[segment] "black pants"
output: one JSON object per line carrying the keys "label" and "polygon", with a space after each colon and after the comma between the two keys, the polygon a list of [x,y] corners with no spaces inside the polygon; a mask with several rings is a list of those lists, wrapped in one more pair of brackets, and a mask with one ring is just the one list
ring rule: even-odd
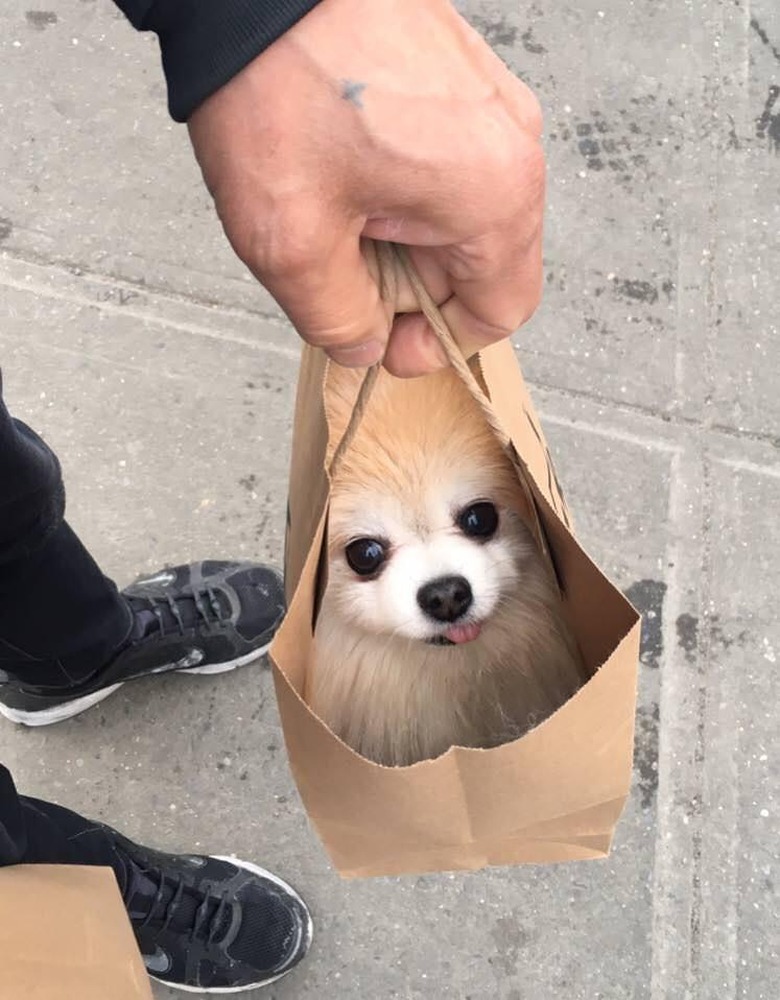
{"label": "black pants", "polygon": [[[114,583],[106,578],[64,519],[65,498],[59,462],[45,443],[27,426],[11,417],[3,402],[0,374],[0,684],[9,674],[35,685],[65,689],[95,673],[128,636],[131,616]],[[18,795],[9,771],[0,764],[0,866],[22,862],[111,864],[109,842],[100,828],[65,808]]]}
{"label": "black pants", "polygon": [[102,827],[67,809],[49,802],[19,795],[8,769],[0,764],[0,866],[22,863],[71,864],[103,865],[113,867],[117,873],[121,884],[124,876],[110,839]]}

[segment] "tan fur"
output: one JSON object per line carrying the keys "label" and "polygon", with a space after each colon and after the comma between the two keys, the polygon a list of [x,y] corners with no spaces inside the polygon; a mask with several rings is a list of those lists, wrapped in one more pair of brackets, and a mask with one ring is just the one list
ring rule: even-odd
{"label": "tan fur", "polygon": [[[329,580],[315,630],[316,658],[310,698],[313,709],[336,734],[362,755],[384,765],[405,765],[440,755],[451,746],[491,747],[518,737],[560,707],[583,684],[586,674],[575,641],[563,617],[557,589],[527,527],[529,512],[516,474],[457,376],[449,370],[423,379],[399,380],[382,373],[359,431],[334,479],[329,520]],[[444,492],[454,483],[474,484],[475,496],[488,496],[501,509],[508,555],[517,582],[501,598],[476,641],[449,647],[431,646],[418,639],[364,627],[353,614],[354,580],[345,562],[344,546],[353,536],[353,526],[372,503],[390,503],[424,534],[426,502],[440,490]],[[346,426],[362,373],[335,368],[331,371],[330,424],[337,438]]]}

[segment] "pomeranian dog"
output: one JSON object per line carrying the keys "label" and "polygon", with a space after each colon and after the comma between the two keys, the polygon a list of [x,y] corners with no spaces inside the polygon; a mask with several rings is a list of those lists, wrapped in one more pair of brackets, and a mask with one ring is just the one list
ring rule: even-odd
{"label": "pomeranian dog", "polygon": [[[453,369],[420,378],[397,380],[382,370],[356,436],[335,470],[328,521],[328,578],[315,629],[315,661],[308,693],[310,706],[337,736],[363,756],[383,765],[406,765],[443,754],[450,746],[491,747],[517,738],[559,708],[588,679],[577,645],[563,616],[559,591],[529,528],[530,510],[516,473],[468,391]],[[332,366],[330,425],[339,438],[346,426],[363,372]]]}

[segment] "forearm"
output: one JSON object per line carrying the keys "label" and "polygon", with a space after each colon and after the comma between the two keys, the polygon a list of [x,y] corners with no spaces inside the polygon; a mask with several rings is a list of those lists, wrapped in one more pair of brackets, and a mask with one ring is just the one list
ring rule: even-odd
{"label": "forearm", "polygon": [[185,122],[197,106],[229,80],[313,8],[320,0],[114,0],[137,29],[154,31],[159,37],[164,71],[168,86],[169,112],[176,121]]}

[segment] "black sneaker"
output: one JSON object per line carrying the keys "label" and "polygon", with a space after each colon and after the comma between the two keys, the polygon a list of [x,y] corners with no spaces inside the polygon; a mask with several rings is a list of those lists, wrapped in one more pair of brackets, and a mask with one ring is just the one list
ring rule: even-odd
{"label": "black sneaker", "polygon": [[132,625],[128,639],[107,665],[83,682],[66,688],[48,688],[23,684],[23,680],[7,674],[0,685],[0,713],[10,720],[30,726],[47,725],[69,719],[107,697],[128,681],[151,674],[171,672],[211,674],[232,670],[266,653],[285,613],[282,578],[275,570],[259,564],[219,561],[207,561],[163,570],[150,577],[140,579],[121,592],[128,604]]}
{"label": "black sneaker", "polygon": [[106,826],[105,831],[112,840],[119,863],[115,864],[122,894],[149,976],[166,985],[188,991],[208,993],[236,993],[272,983],[291,970],[305,956],[312,939],[312,920],[307,907],[296,891],[279,877],[243,860],[199,855],[173,855],[141,847]]}

